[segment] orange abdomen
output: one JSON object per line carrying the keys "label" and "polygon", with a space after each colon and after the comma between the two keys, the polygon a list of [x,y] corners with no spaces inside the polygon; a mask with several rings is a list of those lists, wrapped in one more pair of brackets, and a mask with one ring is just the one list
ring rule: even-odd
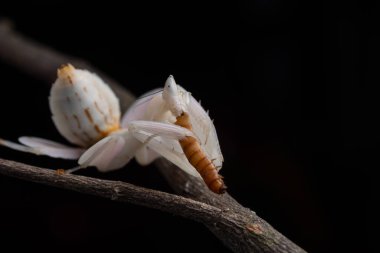
{"label": "orange abdomen", "polygon": [[[189,161],[198,171],[205,182],[209,189],[216,193],[220,194],[225,193],[226,187],[214,164],[212,162],[202,150],[200,145],[197,140],[193,137],[185,137],[179,141],[184,153]],[[192,130],[188,114],[184,112],[183,114],[177,117],[175,124],[181,126],[190,130]]]}

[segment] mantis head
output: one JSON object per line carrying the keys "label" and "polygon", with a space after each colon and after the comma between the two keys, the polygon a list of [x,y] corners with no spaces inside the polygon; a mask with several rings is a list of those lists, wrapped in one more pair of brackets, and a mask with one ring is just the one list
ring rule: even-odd
{"label": "mantis head", "polygon": [[182,106],[179,94],[178,87],[172,75],[170,75],[167,80],[166,80],[164,89],[162,95],[164,101],[165,101],[168,108],[176,117],[181,115],[183,111],[183,106]]}

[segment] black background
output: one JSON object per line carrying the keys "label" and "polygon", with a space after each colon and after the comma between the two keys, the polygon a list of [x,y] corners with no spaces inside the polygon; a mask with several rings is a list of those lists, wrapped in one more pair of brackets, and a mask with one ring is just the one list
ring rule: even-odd
{"label": "black background", "polygon": [[[137,96],[155,87],[162,87],[168,75],[173,74],[178,82],[200,100],[214,119],[225,160],[222,171],[229,193],[299,245],[312,252],[349,251],[365,251],[368,245],[370,218],[371,170],[377,166],[368,164],[369,159],[379,155],[373,151],[379,140],[377,119],[379,106],[374,87],[378,85],[378,32],[367,25],[373,23],[377,7],[351,2],[333,4],[328,1],[315,4],[299,1],[257,0],[246,2],[203,4],[188,3],[176,4],[127,4],[123,7],[106,2],[82,6],[66,3],[54,6],[36,5],[0,9],[0,16],[10,18],[18,31],[59,51],[86,59],[121,83]],[[229,252],[203,225],[161,212],[25,182],[0,176],[0,214],[1,244],[21,249],[62,252],[76,249],[113,252],[120,247],[126,252],[160,250],[168,252],[198,252],[205,249],[214,252]],[[64,142],[52,123],[47,98],[50,91],[37,80],[0,61],[0,129],[1,137],[14,140],[21,135],[39,136]],[[172,192],[154,166],[140,167],[134,161],[124,169],[107,175],[100,175],[92,168],[80,174],[122,180],[143,186]],[[0,157],[52,168],[72,168],[75,163],[34,156],[0,148]]]}

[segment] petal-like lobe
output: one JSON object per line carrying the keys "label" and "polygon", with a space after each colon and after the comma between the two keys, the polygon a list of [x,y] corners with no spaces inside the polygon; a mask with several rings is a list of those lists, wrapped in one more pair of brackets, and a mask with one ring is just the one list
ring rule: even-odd
{"label": "petal-like lobe", "polygon": [[104,138],[89,148],[80,158],[78,162],[82,167],[94,166],[98,168],[98,170],[102,172],[106,172],[118,169],[126,165],[135,155],[137,150],[142,147],[143,144],[135,138],[132,135],[126,128],[109,136]]}
{"label": "petal-like lobe", "polygon": [[59,158],[71,160],[77,160],[85,150],[80,148],[75,148],[71,147],[55,142],[49,140],[36,137],[28,137],[24,136],[19,138],[20,143],[24,144],[24,145],[1,139],[0,140],[0,145],[2,145],[19,151],[36,154],[37,155],[44,155],[49,156],[55,158]]}

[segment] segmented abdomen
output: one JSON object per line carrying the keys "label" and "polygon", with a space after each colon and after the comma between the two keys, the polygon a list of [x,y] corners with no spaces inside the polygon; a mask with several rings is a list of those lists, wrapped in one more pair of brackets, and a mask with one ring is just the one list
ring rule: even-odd
{"label": "segmented abdomen", "polygon": [[[209,189],[216,193],[221,194],[225,192],[226,188],[222,178],[219,174],[215,166],[212,162],[203,151],[198,141],[193,137],[189,136],[184,138],[179,141],[182,148],[191,165],[193,165],[200,174],[205,182]],[[192,130],[192,129],[188,113],[183,113],[177,117],[176,125]]]}
{"label": "segmented abdomen", "polygon": [[74,144],[84,147],[89,147],[101,139],[113,132],[119,129],[120,113],[118,100],[109,87],[98,77],[94,74],[84,70],[75,69],[71,64],[61,66],[58,70],[58,77],[52,87],[49,100],[53,121],[61,135]]}

